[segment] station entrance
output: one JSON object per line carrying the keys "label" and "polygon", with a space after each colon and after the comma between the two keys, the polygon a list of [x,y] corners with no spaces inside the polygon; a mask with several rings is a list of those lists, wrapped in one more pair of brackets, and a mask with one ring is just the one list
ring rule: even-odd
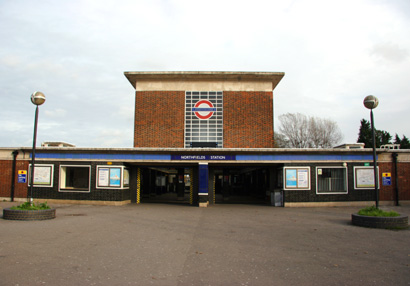
{"label": "station entrance", "polygon": [[193,168],[185,166],[178,167],[162,166],[153,166],[138,168],[136,173],[137,177],[136,203],[164,203],[187,204],[194,204],[194,198],[193,185],[191,184],[193,176]]}
{"label": "station entrance", "polygon": [[270,195],[269,189],[270,177],[269,169],[262,167],[228,167],[220,168],[216,167],[211,169],[211,173],[213,173],[213,194],[210,194],[210,200],[212,197],[213,203],[220,204],[224,203],[227,204],[266,204],[270,202],[269,194]]}
{"label": "station entrance", "polygon": [[134,203],[165,203],[198,205],[199,201],[204,199],[211,204],[271,204],[271,192],[277,184],[277,170],[278,166],[254,166],[250,165],[246,166],[231,165],[229,166],[209,164],[208,169],[208,178],[207,187],[208,191],[205,195],[199,190],[200,186],[200,177],[198,164],[178,166],[145,166],[136,168],[137,185]]}

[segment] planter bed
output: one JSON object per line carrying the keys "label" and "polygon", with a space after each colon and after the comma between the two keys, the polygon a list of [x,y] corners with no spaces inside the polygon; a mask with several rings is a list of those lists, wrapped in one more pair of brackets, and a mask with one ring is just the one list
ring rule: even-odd
{"label": "planter bed", "polygon": [[358,226],[368,227],[372,228],[395,229],[401,229],[408,228],[408,216],[402,215],[395,217],[387,217],[365,216],[356,214],[352,214],[352,224]]}
{"label": "planter bed", "polygon": [[4,210],[3,208],[3,219],[12,220],[43,220],[54,219],[56,216],[56,209],[34,210],[14,210],[9,208],[5,208]]}

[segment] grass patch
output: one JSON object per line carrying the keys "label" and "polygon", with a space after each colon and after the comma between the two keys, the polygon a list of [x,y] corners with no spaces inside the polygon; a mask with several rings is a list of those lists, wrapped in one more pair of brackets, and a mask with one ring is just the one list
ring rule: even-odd
{"label": "grass patch", "polygon": [[383,217],[395,217],[400,216],[397,212],[391,211],[387,212],[375,207],[376,206],[370,206],[360,210],[358,213],[360,215],[366,216]]}
{"label": "grass patch", "polygon": [[28,202],[26,202],[18,206],[11,207],[12,210],[43,210],[50,209],[50,206],[47,205],[47,202],[43,203],[35,204],[34,202],[32,205]]}

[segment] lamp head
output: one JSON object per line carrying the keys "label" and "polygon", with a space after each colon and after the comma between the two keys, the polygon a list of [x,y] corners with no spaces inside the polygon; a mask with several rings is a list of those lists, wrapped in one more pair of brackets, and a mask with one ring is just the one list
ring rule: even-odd
{"label": "lamp head", "polygon": [[377,107],[379,103],[379,102],[378,98],[372,95],[368,95],[370,96],[366,96],[363,102],[364,106],[369,109],[373,109]]}
{"label": "lamp head", "polygon": [[38,106],[38,105],[42,105],[45,101],[46,100],[45,95],[41,92],[37,91],[35,92],[31,95],[31,99],[32,103]]}

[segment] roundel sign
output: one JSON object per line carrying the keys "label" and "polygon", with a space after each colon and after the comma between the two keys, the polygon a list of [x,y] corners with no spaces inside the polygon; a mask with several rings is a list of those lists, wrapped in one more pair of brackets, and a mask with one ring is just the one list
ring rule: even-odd
{"label": "roundel sign", "polygon": [[209,119],[213,115],[216,110],[216,109],[210,101],[206,100],[201,100],[197,102],[192,109],[197,118],[204,120],[205,120]]}

